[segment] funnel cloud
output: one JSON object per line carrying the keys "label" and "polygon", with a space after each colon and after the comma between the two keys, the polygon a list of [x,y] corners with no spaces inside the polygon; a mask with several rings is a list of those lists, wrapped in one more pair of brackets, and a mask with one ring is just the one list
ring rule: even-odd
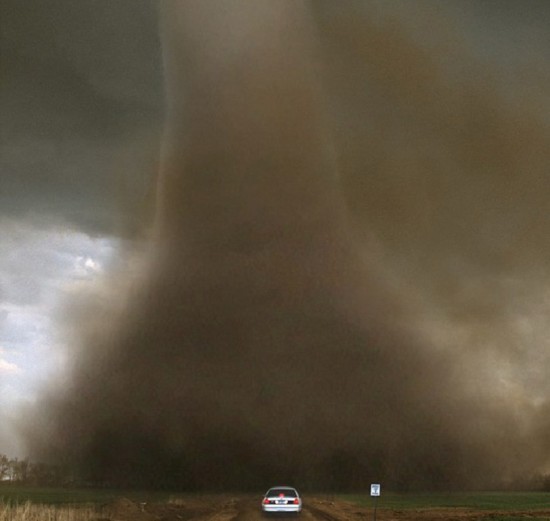
{"label": "funnel cloud", "polygon": [[[375,481],[399,489],[488,487],[525,474],[548,471],[550,448],[547,315],[549,306],[548,265],[550,131],[541,111],[549,109],[534,87],[529,99],[509,85],[503,90],[496,66],[494,75],[472,59],[451,22],[454,4],[423,3],[412,13],[410,4],[308,2],[295,0],[162,0],[160,14],[166,93],[166,114],[156,197],[156,217],[141,281],[117,296],[117,310],[94,313],[94,302],[66,311],[80,338],[66,382],[46,394],[27,429],[32,457],[59,460],[91,479],[119,485],[175,487],[210,490],[263,488],[280,481],[311,489],[354,489]],[[410,14],[410,26],[399,21]]]}

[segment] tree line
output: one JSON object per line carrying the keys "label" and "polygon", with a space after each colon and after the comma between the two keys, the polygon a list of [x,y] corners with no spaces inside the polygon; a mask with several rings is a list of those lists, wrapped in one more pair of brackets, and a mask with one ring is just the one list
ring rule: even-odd
{"label": "tree line", "polygon": [[60,465],[32,462],[26,459],[11,458],[4,454],[0,454],[0,483],[17,483],[41,485],[61,485],[66,484],[71,481],[70,474]]}
{"label": "tree line", "polygon": [[[4,454],[0,454],[0,483],[6,484],[13,483],[44,486],[61,486],[100,487],[111,486],[109,482],[97,478],[93,479],[76,475],[68,467],[61,465],[33,462],[26,459],[11,458]],[[532,475],[526,475],[496,486],[496,489],[522,491],[550,491],[550,474],[537,473]]]}

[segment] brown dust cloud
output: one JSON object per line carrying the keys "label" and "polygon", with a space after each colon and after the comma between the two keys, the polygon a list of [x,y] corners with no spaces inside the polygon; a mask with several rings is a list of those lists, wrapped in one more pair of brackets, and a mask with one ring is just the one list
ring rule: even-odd
{"label": "brown dust cloud", "polygon": [[[480,56],[469,48],[478,36],[474,22],[453,23],[459,3],[309,2],[294,0],[163,0],[159,3],[166,103],[154,224],[141,280],[132,284],[117,312],[94,308],[93,302],[65,312],[76,330],[71,367],[62,384],[46,392],[26,427],[31,458],[61,461],[89,480],[127,486],[155,486],[197,490],[260,489],[279,482],[317,490],[358,489],[376,481],[395,489],[475,488],[494,486],[523,475],[550,471],[550,396],[547,316],[550,309],[550,123],[547,98],[550,76],[542,64],[548,50],[533,40],[532,65],[523,63],[524,74],[533,74],[530,90],[494,57]],[[472,30],[471,40],[460,37],[465,26]]]}

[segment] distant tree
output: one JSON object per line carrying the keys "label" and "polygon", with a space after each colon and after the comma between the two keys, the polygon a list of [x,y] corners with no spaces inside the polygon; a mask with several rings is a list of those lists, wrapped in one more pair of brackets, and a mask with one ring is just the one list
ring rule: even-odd
{"label": "distant tree", "polygon": [[28,481],[29,459],[25,459],[19,462],[19,472],[20,480],[24,482]]}
{"label": "distant tree", "polygon": [[13,458],[8,460],[8,479],[13,482],[13,481],[17,481],[17,469],[18,463],[19,463],[17,458]]}
{"label": "distant tree", "polygon": [[10,461],[8,457],[4,454],[0,454],[0,481],[4,481],[10,477],[9,471],[10,473]]}
{"label": "distant tree", "polygon": [[22,481],[36,485],[64,485],[72,481],[66,468],[60,465],[50,464],[39,462],[31,462],[26,461],[18,463],[18,475],[20,475]]}
{"label": "distant tree", "polygon": [[51,479],[51,471],[50,466],[43,463],[31,463],[29,470],[29,476],[30,480],[33,484],[40,485],[45,485],[50,483]]}
{"label": "distant tree", "polygon": [[14,458],[9,461],[9,477],[11,481],[22,482],[27,482],[28,478],[29,462],[27,459],[19,460],[18,458]]}

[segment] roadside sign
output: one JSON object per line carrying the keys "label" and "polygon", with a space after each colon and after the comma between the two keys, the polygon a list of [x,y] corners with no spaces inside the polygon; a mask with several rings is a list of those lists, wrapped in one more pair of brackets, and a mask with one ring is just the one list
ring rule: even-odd
{"label": "roadside sign", "polygon": [[380,496],[381,489],[381,485],[379,484],[371,484],[370,495],[373,496]]}

